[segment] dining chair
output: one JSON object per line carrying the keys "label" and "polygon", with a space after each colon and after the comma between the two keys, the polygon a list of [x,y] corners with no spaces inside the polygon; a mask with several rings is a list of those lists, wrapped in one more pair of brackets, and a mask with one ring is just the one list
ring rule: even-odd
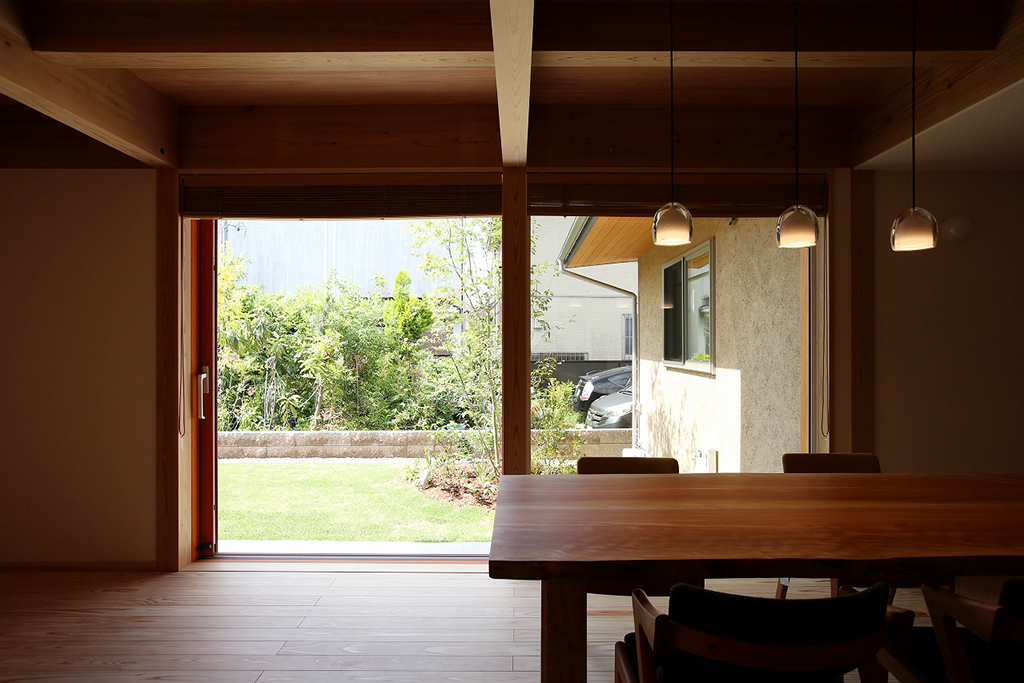
{"label": "dining chair", "polygon": [[673,683],[678,681],[728,683],[801,683],[841,681],[843,674],[860,668],[861,681],[885,681],[884,672],[876,666],[876,654],[886,641],[888,584],[880,582],[865,590],[851,595],[805,600],[782,600],[720,593],[684,584],[677,584],[671,590],[667,613],[660,612],[641,589],[633,592],[632,601],[635,630],[615,645],[615,683]]}
{"label": "dining chair", "polygon": [[[679,474],[679,465],[677,459],[665,457],[583,456],[577,462],[577,472],[581,475],[610,474]],[[595,594],[628,596],[638,587],[636,581],[609,579],[588,581],[587,592]],[[667,595],[670,588],[676,581],[663,580],[654,582],[646,581],[644,587],[649,593],[657,595]]]}
{"label": "dining chair", "polygon": [[577,462],[577,473],[582,474],[679,474],[679,464],[675,458],[661,457],[649,457],[583,456]]}
{"label": "dining chair", "polygon": [[[876,474],[881,472],[879,461],[875,455],[868,453],[787,453],[782,456],[783,473],[869,473]],[[790,577],[780,577],[777,582],[776,597],[781,599],[787,597],[790,581]],[[830,579],[832,597],[838,596],[839,579]],[[890,601],[895,597],[895,586]]]}
{"label": "dining chair", "polygon": [[[922,589],[932,626],[914,626],[914,611],[890,606],[890,627],[887,641],[877,655],[878,662],[900,683],[1001,683],[1013,680],[1024,680],[1024,579],[1018,578],[1005,581],[997,604],[972,599],[943,588],[925,585]],[[844,586],[840,590],[843,595],[854,594],[854,589]]]}

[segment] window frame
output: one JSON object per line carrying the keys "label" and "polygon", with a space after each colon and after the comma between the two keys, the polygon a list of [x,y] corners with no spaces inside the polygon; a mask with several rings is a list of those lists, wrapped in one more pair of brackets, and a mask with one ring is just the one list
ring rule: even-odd
{"label": "window frame", "polygon": [[[682,351],[680,360],[665,358],[665,330],[662,331],[662,364],[667,368],[710,376],[715,376],[716,319],[715,252],[714,237],[662,264],[660,296],[664,298],[666,271],[677,264],[681,264],[680,300],[685,303],[688,298],[689,287],[687,273],[687,264],[706,253],[708,257],[709,293],[709,325],[710,333],[708,361],[699,361],[687,359],[691,354],[687,346],[687,317],[685,309],[680,317]],[[664,326],[664,314],[661,322]]]}

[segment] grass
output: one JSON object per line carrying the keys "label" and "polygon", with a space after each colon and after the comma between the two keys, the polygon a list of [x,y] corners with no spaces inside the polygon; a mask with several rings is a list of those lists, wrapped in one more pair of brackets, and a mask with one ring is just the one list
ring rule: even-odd
{"label": "grass", "polygon": [[314,540],[337,541],[470,542],[490,541],[494,512],[480,508],[461,507],[430,498],[402,478],[408,460],[304,459],[281,460],[222,460],[218,462],[218,537],[228,540]]}

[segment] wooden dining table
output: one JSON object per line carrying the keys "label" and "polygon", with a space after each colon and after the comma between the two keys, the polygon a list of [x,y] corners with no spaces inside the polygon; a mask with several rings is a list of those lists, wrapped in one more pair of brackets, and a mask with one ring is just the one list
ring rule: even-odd
{"label": "wooden dining table", "polygon": [[586,593],[596,583],[654,587],[714,578],[790,576],[802,577],[861,577],[868,575],[926,583],[950,576],[1024,574],[1024,477],[1000,474],[743,474],[503,476],[500,483],[489,560],[491,578],[541,581],[541,680],[545,683],[572,683],[586,681]]}

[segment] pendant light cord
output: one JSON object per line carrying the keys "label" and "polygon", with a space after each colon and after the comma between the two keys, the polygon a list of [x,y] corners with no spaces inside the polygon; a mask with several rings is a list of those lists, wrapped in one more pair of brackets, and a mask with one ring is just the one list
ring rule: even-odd
{"label": "pendant light cord", "polygon": [[674,163],[674,143],[675,139],[674,128],[674,0],[669,0],[669,41],[670,57],[669,61],[670,81],[670,105],[669,109],[670,127],[670,144],[669,148],[670,152],[670,201],[675,202]]}
{"label": "pendant light cord", "polygon": [[912,89],[911,93],[912,109],[912,136],[911,140],[912,146],[912,208],[917,208],[916,195],[916,52],[917,20],[917,0],[912,0],[912,29],[911,33],[912,53]]}
{"label": "pendant light cord", "polygon": [[794,164],[795,174],[795,205],[800,205],[800,182],[799,159],[799,84],[798,61],[799,35],[799,4],[798,0],[794,0],[794,117],[794,146],[795,160]]}

